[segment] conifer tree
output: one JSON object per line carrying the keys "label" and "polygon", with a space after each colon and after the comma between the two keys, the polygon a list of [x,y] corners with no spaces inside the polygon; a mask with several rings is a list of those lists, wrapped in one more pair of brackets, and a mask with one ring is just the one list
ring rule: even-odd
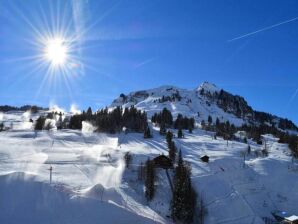
{"label": "conifer tree", "polygon": [[145,196],[148,201],[152,200],[154,196],[155,190],[155,171],[154,162],[148,159],[146,162],[145,167]]}
{"label": "conifer tree", "polygon": [[159,131],[161,135],[165,135],[166,133],[166,127],[164,122],[161,122],[160,127],[160,131]]}
{"label": "conifer tree", "polygon": [[129,166],[132,160],[132,155],[128,152],[126,152],[124,156],[124,157],[126,168],[129,168]]}
{"label": "conifer tree", "polygon": [[196,194],[192,186],[191,181],[191,170],[190,165],[185,164],[182,158],[181,150],[179,151],[178,164],[175,170],[174,182],[173,197],[171,203],[171,215],[174,221],[185,223],[192,223],[194,216],[196,204]]}
{"label": "conifer tree", "polygon": [[177,138],[183,138],[183,134],[182,129],[179,129],[178,132],[177,136],[179,137]]}
{"label": "conifer tree", "polygon": [[92,118],[92,113],[93,115],[92,110],[90,106],[87,110],[86,115],[86,120],[90,121]]}
{"label": "conifer tree", "polygon": [[34,129],[37,130],[43,130],[45,123],[46,118],[42,116],[40,116],[36,121]]}
{"label": "conifer tree", "polygon": [[169,156],[170,160],[171,159],[173,163],[175,162],[176,152],[176,148],[175,143],[176,142],[172,141],[168,144]]}
{"label": "conifer tree", "polygon": [[170,131],[168,131],[166,135],[166,140],[169,148],[169,145],[171,142],[173,138],[173,133]]}
{"label": "conifer tree", "polygon": [[69,128],[74,129],[82,129],[82,115],[78,114],[71,116],[69,123]]}
{"label": "conifer tree", "polygon": [[243,140],[244,143],[248,143],[247,138],[245,136]]}
{"label": "conifer tree", "polygon": [[62,112],[60,112],[58,117],[58,121],[56,123],[57,129],[62,129],[63,120],[62,116]]}
{"label": "conifer tree", "polygon": [[144,132],[144,138],[151,138],[152,137],[151,133],[150,128],[148,125]]}
{"label": "conifer tree", "polygon": [[247,150],[247,154],[250,155],[251,153],[251,149],[250,145],[248,145]]}
{"label": "conifer tree", "polygon": [[2,123],[0,123],[0,131],[3,131],[4,129],[4,124]]}
{"label": "conifer tree", "polygon": [[208,119],[208,125],[211,126],[212,122],[212,118],[209,114]]}
{"label": "conifer tree", "polygon": [[206,127],[205,120],[202,120],[201,123],[201,127],[204,129]]}
{"label": "conifer tree", "polygon": [[218,129],[220,125],[220,121],[218,117],[216,119],[216,126]]}

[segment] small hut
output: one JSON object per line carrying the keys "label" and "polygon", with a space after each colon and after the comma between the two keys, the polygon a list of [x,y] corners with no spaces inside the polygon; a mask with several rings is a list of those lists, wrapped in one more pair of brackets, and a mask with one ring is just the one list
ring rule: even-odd
{"label": "small hut", "polygon": [[205,155],[200,158],[203,162],[204,162],[208,163],[209,161],[209,156]]}
{"label": "small hut", "polygon": [[291,224],[298,224],[298,216],[291,214],[286,213],[288,212],[280,211],[274,211],[273,213],[272,211],[272,215],[276,218],[275,219],[278,221],[282,223]]}
{"label": "small hut", "polygon": [[173,164],[170,158],[164,155],[162,155],[155,157],[153,160],[154,164],[156,168],[168,169],[172,169],[173,168]]}

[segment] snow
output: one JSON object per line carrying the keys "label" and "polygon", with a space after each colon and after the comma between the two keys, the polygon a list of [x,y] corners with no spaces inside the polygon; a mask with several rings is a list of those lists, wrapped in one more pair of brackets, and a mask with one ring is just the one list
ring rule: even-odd
{"label": "snow", "polygon": [[[37,118],[38,114],[25,116],[21,113],[10,112],[3,114],[3,120],[8,124],[13,121],[13,129],[0,133],[0,223],[113,223],[171,223],[169,207],[171,200],[171,190],[164,171],[159,168],[157,172],[157,187],[155,199],[148,203],[145,198],[143,185],[137,178],[137,171],[140,163],[162,154],[167,155],[167,147],[165,137],[159,135],[158,128],[153,127],[153,139],[144,139],[142,134],[134,133],[105,134],[90,132],[90,123],[83,124],[83,131],[69,130],[34,131],[26,124],[28,119]],[[208,213],[204,222],[208,224],[219,223],[264,223],[261,218],[266,217],[272,218],[271,211],[280,210],[297,215],[298,191],[298,174],[289,152],[287,145],[278,143],[277,139],[270,135],[264,135],[269,153],[269,157],[254,157],[254,151],[259,151],[262,147],[250,141],[252,154],[246,156],[245,167],[241,153],[247,150],[247,144],[234,141],[227,142],[220,138],[212,139],[213,134],[196,128],[192,134],[185,132],[185,139],[174,139],[178,149],[182,150],[183,157],[192,165],[192,182],[199,196],[203,197]],[[134,156],[130,168],[126,170],[123,158],[124,154],[129,151]],[[201,155],[206,155],[210,157],[209,163],[205,163],[200,160]],[[52,183],[49,183],[49,166],[53,166]],[[174,175],[170,170],[170,176]]]}
{"label": "snow", "polygon": [[123,209],[111,203],[104,202],[88,198],[76,196],[70,191],[62,186],[51,186],[46,183],[37,181],[35,176],[29,175],[22,173],[13,173],[8,175],[0,176],[0,198],[1,196],[0,207],[1,214],[0,217],[0,223],[5,223],[9,224],[14,223],[43,223],[47,224],[54,223],[84,223],[88,224],[99,223],[118,223],[121,219],[121,223],[154,223],[150,220]]}
{"label": "snow", "polygon": [[[217,117],[222,122],[229,120],[230,123],[236,126],[240,126],[246,122],[246,119],[239,118],[232,114],[224,111],[220,108],[213,102],[209,102],[208,98],[199,94],[199,90],[203,88],[211,93],[219,92],[221,89],[210,83],[204,82],[198,89],[190,90],[183,89],[173,86],[162,86],[158,88],[151,89],[135,92],[129,93],[126,97],[126,101],[121,97],[114,100],[110,107],[112,108],[117,106],[128,107],[134,105],[137,109],[143,110],[147,112],[149,119],[155,112],[160,112],[163,108],[167,108],[173,114],[174,118],[180,113],[188,117],[193,117],[198,124],[203,120],[207,121],[209,115],[211,115],[214,123]],[[181,101],[176,100],[171,102],[168,101],[160,103],[157,101],[164,96],[171,96],[178,93],[181,97]]]}
{"label": "snow", "polygon": [[203,89],[205,89],[203,90],[211,93],[220,92],[221,89],[219,88],[214,84],[210,83],[206,81],[204,82],[199,86],[197,90],[198,92],[202,90]]}
{"label": "snow", "polygon": [[294,215],[293,215],[289,217],[287,217],[287,220],[291,221],[295,221],[298,220],[298,216]]}

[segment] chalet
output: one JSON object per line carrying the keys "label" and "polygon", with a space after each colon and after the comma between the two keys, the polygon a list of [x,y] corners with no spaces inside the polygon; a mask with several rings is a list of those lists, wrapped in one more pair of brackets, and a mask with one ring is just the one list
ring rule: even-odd
{"label": "chalet", "polygon": [[155,157],[153,160],[154,163],[156,168],[168,169],[172,169],[173,168],[173,164],[171,159],[168,157],[164,155],[160,155],[160,156]]}
{"label": "chalet", "polygon": [[288,213],[283,211],[275,211],[271,213],[273,214],[272,215],[276,218],[275,219],[281,223],[286,224],[298,224],[298,216],[291,214]]}
{"label": "chalet", "polygon": [[204,162],[208,163],[209,161],[209,156],[205,155],[200,158],[203,162]]}

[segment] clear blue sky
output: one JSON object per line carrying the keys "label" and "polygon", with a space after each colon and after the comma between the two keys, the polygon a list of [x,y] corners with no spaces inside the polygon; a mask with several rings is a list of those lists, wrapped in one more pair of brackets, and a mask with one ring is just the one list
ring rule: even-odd
{"label": "clear blue sky", "polygon": [[[195,88],[205,80],[213,83],[235,94],[243,96],[254,109],[267,112],[292,119],[298,124],[298,96],[294,95],[298,87],[298,19],[298,1],[294,0],[207,0],[203,1],[171,0],[124,0],[120,1],[108,0],[76,0],[72,1],[40,0],[0,0],[0,104],[20,105],[25,104],[37,104],[45,106],[54,103],[68,109],[72,103],[83,109],[90,105],[95,108],[107,105],[121,93],[154,87],[166,84],[171,84],[184,88]],[[70,57],[66,59],[67,70],[63,73],[58,69],[48,72],[50,62],[43,58],[36,58],[46,47],[39,41],[40,37],[55,36],[61,34],[66,38],[72,37]],[[238,39],[233,39],[259,30],[261,31]]]}

